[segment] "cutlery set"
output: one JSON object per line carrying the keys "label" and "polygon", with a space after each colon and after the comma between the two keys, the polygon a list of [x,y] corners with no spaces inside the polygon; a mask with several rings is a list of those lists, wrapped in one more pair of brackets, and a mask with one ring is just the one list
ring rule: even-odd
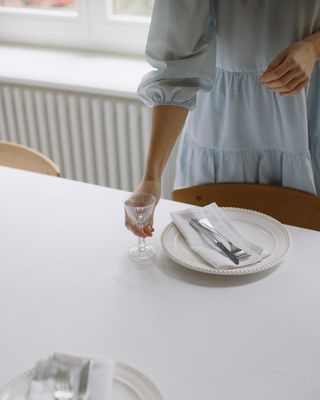
{"label": "cutlery set", "polygon": [[[64,369],[60,369],[56,376],[56,384],[54,394],[54,400],[71,400],[74,398],[75,394],[70,382],[70,375],[69,371]],[[80,378],[77,396],[77,399],[81,400],[85,400],[88,387],[88,381],[89,375],[90,363],[89,361],[81,368]]]}
{"label": "cutlery set", "polygon": [[71,386],[70,381],[69,371],[63,370],[59,370],[56,377],[56,385],[54,393],[54,399],[57,400],[70,400],[73,398],[74,394]]}
{"label": "cutlery set", "polygon": [[[215,229],[207,218],[198,219],[196,218],[191,218],[188,223],[199,232],[201,233],[213,247],[218,247],[235,265],[239,265],[239,262],[247,259],[251,256],[242,249],[237,246],[230,240],[225,236],[219,232]],[[229,250],[221,241],[221,239],[229,245]]]}

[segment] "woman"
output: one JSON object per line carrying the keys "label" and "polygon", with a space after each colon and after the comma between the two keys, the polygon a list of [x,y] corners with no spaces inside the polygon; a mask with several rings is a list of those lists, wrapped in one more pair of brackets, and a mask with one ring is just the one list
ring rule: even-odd
{"label": "woman", "polygon": [[[154,193],[158,200],[161,192],[160,180],[166,161],[179,134],[183,129],[177,161],[175,188],[213,182],[242,182],[263,183],[290,187],[320,195],[320,0],[314,0],[156,0],[146,50],[147,61],[156,69],[145,76],[140,84],[138,92],[143,101],[153,109],[152,132],[145,173],[136,191]],[[127,219],[126,226],[139,236],[151,236],[153,229],[151,225],[142,232],[133,227]]]}

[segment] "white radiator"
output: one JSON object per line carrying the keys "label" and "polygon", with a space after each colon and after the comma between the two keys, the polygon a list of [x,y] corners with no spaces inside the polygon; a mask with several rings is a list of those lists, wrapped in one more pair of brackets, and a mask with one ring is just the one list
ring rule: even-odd
{"label": "white radiator", "polygon": [[[42,152],[58,164],[64,177],[90,183],[133,191],[142,176],[150,134],[151,118],[150,110],[139,101],[135,99],[127,99],[101,95],[80,93],[46,88],[29,87],[0,83],[0,140],[7,140],[27,145]],[[174,165],[174,153],[169,161],[164,175],[162,196],[169,199],[172,188]]]}

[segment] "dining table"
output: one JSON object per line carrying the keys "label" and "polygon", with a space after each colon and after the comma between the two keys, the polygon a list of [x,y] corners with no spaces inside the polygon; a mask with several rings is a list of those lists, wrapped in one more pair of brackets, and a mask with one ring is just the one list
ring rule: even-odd
{"label": "dining table", "polygon": [[156,256],[148,263],[133,263],[129,257],[129,250],[138,239],[124,227],[124,200],[130,193],[125,191],[0,166],[0,387],[53,352],[115,359],[127,363],[145,374],[157,387],[165,400],[320,400],[320,232],[286,225],[292,239],[292,249],[280,263],[267,270],[248,275],[222,276],[191,270],[171,260],[162,247],[161,234],[171,221],[170,213],[188,208],[187,204],[161,199],[155,210],[153,236],[146,240],[155,247]]}

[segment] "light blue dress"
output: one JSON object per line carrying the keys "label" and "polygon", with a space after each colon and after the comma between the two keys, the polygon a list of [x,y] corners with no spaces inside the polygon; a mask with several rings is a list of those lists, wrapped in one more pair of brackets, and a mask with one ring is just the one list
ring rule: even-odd
{"label": "light blue dress", "polygon": [[320,61],[315,65],[310,83],[297,95],[292,97],[283,97],[264,87],[259,80],[259,76],[280,52],[294,42],[320,30],[320,0],[155,0],[153,15],[146,50],[147,61],[155,68],[143,78],[138,90],[141,99],[149,106],[169,104],[185,107],[190,110],[180,141],[177,162],[175,188],[213,182],[244,182],[265,183],[290,187],[313,193],[320,194]]}

